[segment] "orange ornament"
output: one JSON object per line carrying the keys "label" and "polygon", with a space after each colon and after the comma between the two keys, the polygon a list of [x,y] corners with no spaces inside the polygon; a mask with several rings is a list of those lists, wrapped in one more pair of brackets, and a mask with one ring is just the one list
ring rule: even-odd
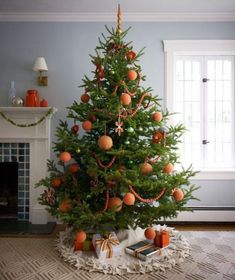
{"label": "orange ornament", "polygon": [[127,73],[127,78],[131,81],[137,80],[136,79],[138,75],[136,71],[132,69],[130,69]]}
{"label": "orange ornament", "polygon": [[126,205],[130,206],[128,205],[134,205],[135,201],[135,197],[132,193],[128,192],[129,193],[126,193],[123,199],[123,201]]}
{"label": "orange ornament", "polygon": [[62,182],[60,178],[56,178],[52,180],[52,185],[55,189],[56,188],[60,186]]}
{"label": "orange ornament", "polygon": [[158,131],[154,133],[152,137],[152,142],[155,144],[160,142],[163,136],[161,132]]}
{"label": "orange ornament", "polygon": [[172,172],[174,168],[173,164],[171,163],[169,163],[165,165],[163,169],[163,172],[168,174]]}
{"label": "orange ornament", "polygon": [[105,69],[101,68],[100,69],[98,72],[98,77],[101,79],[103,79],[105,76],[104,70]]}
{"label": "orange ornament", "polygon": [[178,188],[176,188],[173,192],[172,196],[173,196],[176,201],[182,201],[184,197],[184,193],[182,189]]}
{"label": "orange ornament", "polygon": [[140,173],[143,175],[147,175],[151,173],[152,173],[153,169],[152,165],[148,163],[142,163],[144,164],[140,164]]}
{"label": "orange ornament", "polygon": [[120,102],[121,100],[122,105],[126,106],[130,104],[131,102],[131,96],[129,94],[125,93],[123,93],[120,98]]}
{"label": "orange ornament", "polygon": [[92,122],[88,120],[85,120],[82,124],[83,129],[87,131],[91,130],[92,128]]}
{"label": "orange ornament", "polygon": [[80,98],[83,103],[88,103],[90,99],[90,97],[87,93],[83,93],[85,94],[82,94]]}
{"label": "orange ornament", "polygon": [[106,135],[104,135],[100,137],[98,141],[98,143],[99,147],[103,150],[108,150],[112,148],[113,144],[112,138]]}
{"label": "orange ornament", "polygon": [[126,56],[127,60],[132,60],[136,57],[136,53],[133,51],[131,50],[127,52]]}
{"label": "orange ornament", "polygon": [[156,112],[152,114],[152,120],[155,121],[160,122],[162,119],[162,113],[160,112]]}
{"label": "orange ornament", "polygon": [[121,211],[122,207],[122,200],[118,197],[113,197],[109,199],[108,208],[117,212]]}
{"label": "orange ornament", "polygon": [[155,228],[147,228],[144,233],[145,237],[150,240],[155,238],[156,234],[155,230],[153,229]]}
{"label": "orange ornament", "polygon": [[65,151],[66,152],[62,152],[59,157],[61,161],[65,163],[66,162],[68,162],[71,158],[71,154],[70,153]]}
{"label": "orange ornament", "polygon": [[71,199],[66,198],[66,199],[63,200],[59,205],[59,210],[64,213],[69,212],[67,211],[71,210],[72,206],[72,202]]}
{"label": "orange ornament", "polygon": [[78,231],[75,237],[76,243],[81,243],[85,241],[87,236],[86,237],[86,232],[82,231]]}
{"label": "orange ornament", "polygon": [[79,166],[77,163],[74,163],[69,166],[69,171],[72,173],[77,173],[78,172],[80,167]]}

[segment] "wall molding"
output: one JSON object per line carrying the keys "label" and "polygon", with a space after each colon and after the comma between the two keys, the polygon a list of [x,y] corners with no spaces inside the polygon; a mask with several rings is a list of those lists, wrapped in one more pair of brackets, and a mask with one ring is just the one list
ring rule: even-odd
{"label": "wall molding", "polygon": [[[95,13],[91,12],[87,13],[69,12],[62,13],[60,12],[56,13],[52,12],[48,13],[28,12],[0,12],[0,22],[116,22],[116,13]],[[151,13],[123,13],[123,22],[235,22],[235,13],[231,12],[231,13],[224,12],[218,13],[178,13],[161,13],[153,12]]]}
{"label": "wall molding", "polygon": [[207,209],[208,210],[197,210],[197,212],[194,208],[194,212],[180,212],[176,218],[170,219],[166,221],[172,222],[170,221],[177,222],[185,222],[183,221],[190,222],[234,222],[235,220],[235,211],[227,209],[228,210],[218,210],[220,209],[215,210],[211,210]]}

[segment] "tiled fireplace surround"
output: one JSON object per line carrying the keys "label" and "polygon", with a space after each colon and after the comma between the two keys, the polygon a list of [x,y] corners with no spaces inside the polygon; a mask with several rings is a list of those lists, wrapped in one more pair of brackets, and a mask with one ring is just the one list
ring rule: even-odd
{"label": "tiled fireplace surround", "polygon": [[[47,212],[43,206],[39,205],[37,199],[42,191],[40,188],[35,188],[35,184],[42,178],[46,176],[47,172],[46,162],[50,157],[50,147],[51,137],[50,133],[51,123],[51,117],[57,110],[53,107],[53,113],[46,117],[44,121],[35,126],[22,128],[13,125],[0,116],[0,162],[16,161],[19,163],[18,176],[18,220],[27,220],[35,224],[46,224],[49,218]],[[4,113],[9,118],[15,122],[21,124],[27,124],[35,122],[45,115],[50,108],[38,108],[16,107],[0,107],[0,111]]]}

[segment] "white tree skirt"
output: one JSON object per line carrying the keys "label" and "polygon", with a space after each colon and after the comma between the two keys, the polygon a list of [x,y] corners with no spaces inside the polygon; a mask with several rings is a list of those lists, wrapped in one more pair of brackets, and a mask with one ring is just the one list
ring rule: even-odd
{"label": "white tree skirt", "polygon": [[170,233],[170,244],[166,249],[161,249],[160,254],[156,254],[144,261],[141,260],[125,253],[125,248],[128,246],[145,239],[143,230],[139,228],[136,230],[129,230],[122,232],[117,235],[122,246],[122,254],[119,256],[103,260],[99,260],[96,256],[95,252],[90,252],[74,251],[73,246],[73,241],[71,238],[71,233],[69,229],[60,233],[59,237],[56,241],[56,247],[63,259],[70,264],[80,269],[84,269],[90,272],[101,272],[105,274],[122,275],[128,273],[143,273],[155,271],[164,271],[173,267],[178,263],[182,263],[186,257],[190,256],[190,246],[187,240],[177,231],[169,227],[157,225],[155,228],[166,228]]}

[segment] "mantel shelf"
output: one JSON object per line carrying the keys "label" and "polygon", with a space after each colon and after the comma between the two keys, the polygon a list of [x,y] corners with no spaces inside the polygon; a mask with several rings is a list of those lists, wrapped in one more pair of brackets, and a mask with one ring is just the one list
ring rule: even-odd
{"label": "mantel shelf", "polygon": [[33,114],[41,114],[45,113],[51,108],[53,109],[53,114],[57,112],[58,111],[57,108],[54,107],[0,107],[0,112],[7,113],[16,113]]}

